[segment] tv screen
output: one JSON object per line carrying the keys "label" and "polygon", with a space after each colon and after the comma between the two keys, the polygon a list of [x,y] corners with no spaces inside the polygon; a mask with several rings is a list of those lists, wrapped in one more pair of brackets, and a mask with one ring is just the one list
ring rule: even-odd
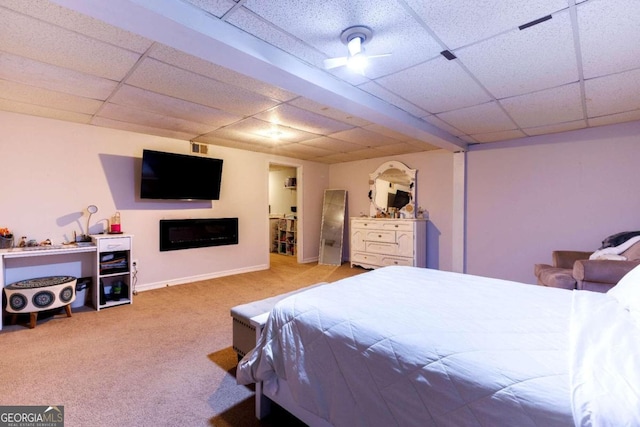
{"label": "tv screen", "polygon": [[220,196],[220,189],[223,160],[206,157],[201,157],[155,151],[143,149],[140,195],[143,199],[207,200],[218,200]]}

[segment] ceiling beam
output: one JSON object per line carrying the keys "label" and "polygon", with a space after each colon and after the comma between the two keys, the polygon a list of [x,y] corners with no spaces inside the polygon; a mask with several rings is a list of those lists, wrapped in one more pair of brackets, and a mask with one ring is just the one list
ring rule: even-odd
{"label": "ceiling beam", "polygon": [[103,21],[107,23],[264,82],[276,86],[317,102],[386,127],[432,145],[451,151],[467,150],[465,142],[434,126],[348,83],[321,69],[315,67],[185,2],[178,1],[132,0],[51,0],[62,6]]}

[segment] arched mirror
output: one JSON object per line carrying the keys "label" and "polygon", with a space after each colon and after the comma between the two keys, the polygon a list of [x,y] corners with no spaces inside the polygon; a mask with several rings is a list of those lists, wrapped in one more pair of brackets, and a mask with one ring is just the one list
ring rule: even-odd
{"label": "arched mirror", "polygon": [[370,174],[370,189],[369,196],[371,201],[370,206],[370,210],[371,216],[385,216],[405,218],[415,218],[415,202],[416,170],[408,168],[405,164],[397,161],[390,161],[383,164]]}

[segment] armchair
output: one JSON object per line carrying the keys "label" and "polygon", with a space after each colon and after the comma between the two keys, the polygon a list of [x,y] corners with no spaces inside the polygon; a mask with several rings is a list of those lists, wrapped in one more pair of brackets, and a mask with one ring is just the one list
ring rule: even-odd
{"label": "armchair", "polygon": [[591,252],[575,251],[565,251],[561,250],[552,252],[552,265],[544,264],[535,264],[534,271],[539,285],[569,289],[574,289],[605,292],[614,286],[628,272],[640,263],[640,242],[637,242],[620,254],[626,259],[624,260],[596,259],[590,260]]}

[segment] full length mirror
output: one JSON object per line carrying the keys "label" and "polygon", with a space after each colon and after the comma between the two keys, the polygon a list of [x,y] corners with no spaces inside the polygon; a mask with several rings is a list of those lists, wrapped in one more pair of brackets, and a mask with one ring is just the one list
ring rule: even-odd
{"label": "full length mirror", "polygon": [[319,255],[319,264],[332,265],[341,265],[342,261],[342,252],[345,217],[346,195],[346,190],[331,189],[324,192],[324,197],[321,228]]}
{"label": "full length mirror", "polygon": [[415,218],[415,202],[416,170],[408,168],[405,164],[397,161],[390,161],[385,163],[378,167],[370,176],[370,189],[369,196],[371,201],[370,206],[370,210],[371,216],[377,216],[411,218]]}

